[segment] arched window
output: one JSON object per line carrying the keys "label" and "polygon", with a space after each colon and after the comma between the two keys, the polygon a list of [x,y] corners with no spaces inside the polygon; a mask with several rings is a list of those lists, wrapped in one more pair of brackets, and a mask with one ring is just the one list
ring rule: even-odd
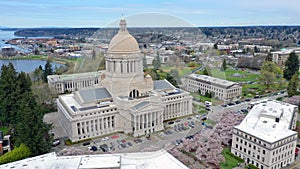
{"label": "arched window", "polygon": [[135,89],[134,89],[129,93],[129,97],[134,98],[139,97],[139,91]]}

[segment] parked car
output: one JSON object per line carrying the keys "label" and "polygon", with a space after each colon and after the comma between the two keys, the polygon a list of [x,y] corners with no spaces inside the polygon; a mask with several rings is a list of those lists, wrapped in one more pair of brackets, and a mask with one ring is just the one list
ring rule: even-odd
{"label": "parked car", "polygon": [[100,145],[100,149],[104,152],[109,152],[109,148],[107,144],[102,144],[104,145]]}
{"label": "parked car", "polygon": [[242,102],[238,100],[234,103],[236,104],[240,104]]}
{"label": "parked car", "polygon": [[90,145],[90,142],[85,142],[81,145],[85,146]]}
{"label": "parked car", "polygon": [[228,106],[236,105],[234,103],[228,103]]}
{"label": "parked car", "polygon": [[174,122],[178,122],[177,123],[181,121],[182,120],[178,119]]}
{"label": "parked car", "polygon": [[133,145],[131,142],[127,142],[127,144],[129,147]]}
{"label": "parked car", "polygon": [[140,139],[134,139],[135,144],[136,143],[139,143],[144,142]]}
{"label": "parked car", "polygon": [[102,138],[102,141],[106,141],[109,140],[109,137],[106,137]]}
{"label": "parked car", "polygon": [[173,122],[175,121],[171,121],[167,123],[170,125],[175,123]]}
{"label": "parked car", "polygon": [[256,95],[255,94],[254,99],[261,98],[261,96],[260,95]]}
{"label": "parked car", "polygon": [[246,99],[243,101],[249,102],[252,100],[249,98],[247,99]]}
{"label": "parked car", "polygon": [[241,109],[241,112],[246,113],[248,113],[248,110],[246,109]]}
{"label": "parked car", "polygon": [[58,139],[54,139],[53,142],[53,146],[58,146],[60,144],[60,140]]}
{"label": "parked car", "polygon": [[97,147],[96,146],[92,146],[90,149],[90,150],[95,151],[97,151]]}

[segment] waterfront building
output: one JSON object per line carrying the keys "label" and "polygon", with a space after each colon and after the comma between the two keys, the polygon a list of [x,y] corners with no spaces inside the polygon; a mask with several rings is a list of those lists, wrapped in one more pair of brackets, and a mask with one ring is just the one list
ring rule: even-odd
{"label": "waterfront building", "polygon": [[261,169],[278,169],[289,165],[294,162],[295,156],[295,150],[297,142],[298,134],[294,129],[296,128],[296,124],[298,112],[298,107],[290,104],[274,100],[266,100],[253,106],[252,108],[240,125],[234,127],[233,131],[231,151],[234,155],[244,159],[247,164],[252,164]]}
{"label": "waterfront building", "polygon": [[[171,83],[166,80],[159,80],[153,81],[150,75],[144,76],[143,67],[143,56],[135,39],[126,29],[126,21],[122,18],[120,22],[120,27],[118,32],[112,39],[109,45],[106,55],[106,70],[96,75],[91,74],[90,79],[95,82],[98,78],[97,84],[93,82],[91,86],[83,86],[82,80],[86,77],[74,73],[75,81],[70,80],[71,88],[68,89],[74,91],[72,94],[60,95],[57,100],[58,114],[58,120],[69,138],[73,142],[117,132],[122,132],[135,136],[147,135],[164,129],[163,121],[179,117],[188,115],[192,113],[192,97],[188,92],[174,87]],[[48,79],[53,85],[56,81],[55,89],[61,92],[67,89],[64,82],[58,83],[59,76],[55,79],[49,75]],[[80,82],[77,86],[75,82]]]}
{"label": "waterfront building", "polygon": [[184,87],[187,91],[194,92],[198,92],[200,89],[200,93],[204,96],[206,92],[214,93],[214,97],[215,97],[222,100],[228,100],[240,97],[242,93],[242,86],[241,86],[237,83],[226,80],[221,79],[205,75],[202,75],[193,73],[187,76],[186,76],[184,80],[183,79]]}
{"label": "waterfront building", "polygon": [[13,47],[10,46],[6,46],[1,48],[1,52],[3,57],[8,57],[15,56],[17,53],[16,49]]}

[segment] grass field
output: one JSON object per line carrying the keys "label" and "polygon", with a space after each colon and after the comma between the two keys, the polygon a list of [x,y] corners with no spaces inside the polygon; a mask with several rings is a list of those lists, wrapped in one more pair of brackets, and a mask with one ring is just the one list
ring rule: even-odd
{"label": "grass field", "polygon": [[196,68],[191,67],[187,67],[179,68],[175,66],[162,66],[161,69],[166,72],[169,72],[173,69],[177,70],[180,77],[181,77],[187,74],[188,73],[193,72],[191,71]]}
{"label": "grass field", "polygon": [[[210,70],[213,77],[224,79],[231,81],[237,82],[258,81],[259,74],[257,74],[251,73],[245,70],[243,70],[227,69],[226,71],[222,71],[218,68],[214,68]],[[241,76],[239,77],[237,77],[231,76],[236,73],[237,73]]]}
{"label": "grass field", "polygon": [[228,155],[232,152],[230,152],[230,148],[224,148],[222,152],[223,157],[224,155],[225,161],[226,162],[221,162],[220,165],[221,169],[231,169],[237,166],[239,162],[240,163],[242,162],[238,160],[239,159],[233,157],[233,155]]}

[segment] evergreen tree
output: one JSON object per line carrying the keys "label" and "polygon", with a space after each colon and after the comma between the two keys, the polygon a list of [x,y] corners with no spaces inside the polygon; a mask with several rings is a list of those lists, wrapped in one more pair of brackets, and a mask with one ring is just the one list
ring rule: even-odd
{"label": "evergreen tree", "polygon": [[221,68],[222,71],[226,71],[227,67],[226,59],[224,57]]}
{"label": "evergreen tree", "polygon": [[18,74],[18,79],[16,83],[17,83],[17,92],[19,96],[23,96],[21,95],[26,92],[31,92],[31,84],[32,86],[31,80],[29,76],[29,75],[24,72],[22,72]]}
{"label": "evergreen tree", "polygon": [[295,73],[298,73],[299,69],[299,61],[298,56],[294,53],[296,52],[291,52],[289,56],[285,63],[284,76],[285,79],[290,80]]}
{"label": "evergreen tree", "polygon": [[52,65],[50,60],[48,59],[45,65],[45,67],[43,73],[43,81],[47,83],[47,76],[49,75],[53,75],[53,70]]}
{"label": "evergreen tree", "polygon": [[42,79],[43,71],[43,69],[41,65],[39,67],[35,69],[33,73],[34,73],[34,81],[38,81]]}
{"label": "evergreen tree", "polygon": [[214,45],[214,49],[217,50],[218,50],[218,43],[217,41]]}
{"label": "evergreen tree", "polygon": [[173,85],[176,87],[178,87],[178,83],[177,82],[174,78],[173,76],[168,73],[166,79],[168,81]]}
{"label": "evergreen tree", "polygon": [[289,97],[293,96],[297,94],[297,92],[299,81],[298,73],[297,73],[295,74],[294,74],[289,82],[287,89],[288,95]]}
{"label": "evergreen tree", "polygon": [[269,61],[272,62],[273,61],[272,54],[269,52],[266,57],[265,60],[265,61]]}
{"label": "evergreen tree", "polygon": [[152,63],[154,68],[155,69],[159,69],[161,67],[160,56],[159,58],[159,53],[157,50],[157,55],[155,59],[154,59]]}
{"label": "evergreen tree", "polygon": [[95,60],[96,58],[96,52],[94,48],[92,51],[92,60]]}
{"label": "evergreen tree", "polygon": [[4,65],[1,67],[0,86],[0,113],[0,119],[1,125],[8,125],[14,122],[16,115],[17,111],[17,107],[15,104],[17,101],[18,94],[16,90],[17,88],[17,73],[12,63],[7,64],[9,65]]}
{"label": "evergreen tree", "polygon": [[46,153],[50,151],[51,147],[51,139],[48,134],[49,130],[51,129],[51,125],[45,124],[43,121],[43,116],[45,112],[44,108],[38,104],[37,104],[31,92],[27,92],[22,95],[22,97],[18,103],[19,105],[19,110],[17,118],[17,124],[15,130],[15,136],[16,140],[15,145],[17,146],[23,143],[29,148],[31,152],[34,156]]}

